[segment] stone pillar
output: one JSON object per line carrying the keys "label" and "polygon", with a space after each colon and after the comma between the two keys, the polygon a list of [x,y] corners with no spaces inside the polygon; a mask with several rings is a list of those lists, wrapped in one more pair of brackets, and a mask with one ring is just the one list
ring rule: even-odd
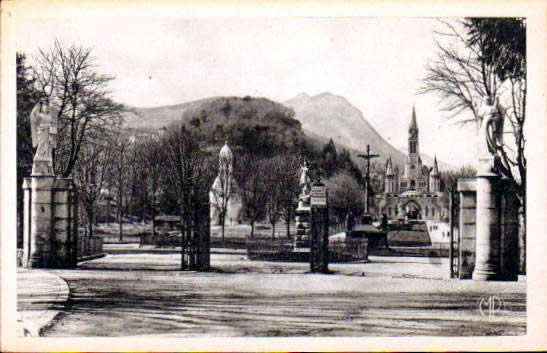
{"label": "stone pillar", "polygon": [[499,277],[500,253],[500,241],[501,237],[500,228],[499,190],[498,192],[499,177],[496,175],[479,175],[476,180],[476,193],[477,197],[476,210],[476,260],[472,278],[481,281],[496,279]]}
{"label": "stone pillar", "polygon": [[53,191],[53,223],[52,225],[53,231],[51,239],[51,253],[54,259],[50,264],[56,268],[64,268],[76,265],[73,261],[73,249],[76,245],[76,231],[73,230],[72,213],[73,208],[71,204],[73,188],[72,183],[72,179],[68,178],[56,178]]}
{"label": "stone pillar", "polygon": [[29,217],[25,222],[29,222],[29,230],[28,240],[25,245],[28,260],[25,266],[36,268],[47,268],[50,260],[51,245],[50,241],[52,233],[53,209],[53,202],[52,198],[54,182],[54,176],[33,176],[30,178]]}
{"label": "stone pillar", "polygon": [[460,279],[471,279],[475,263],[476,235],[476,183],[475,178],[459,178],[457,185],[457,189],[459,193],[459,222],[458,229],[459,233],[458,248],[458,271]]}
{"label": "stone pillar", "polygon": [[23,266],[29,268],[64,268],[76,265],[76,259],[74,255],[77,239],[77,233],[72,218],[72,179],[57,179],[53,176],[35,175],[29,178],[25,178],[23,185],[25,202],[24,239]]}

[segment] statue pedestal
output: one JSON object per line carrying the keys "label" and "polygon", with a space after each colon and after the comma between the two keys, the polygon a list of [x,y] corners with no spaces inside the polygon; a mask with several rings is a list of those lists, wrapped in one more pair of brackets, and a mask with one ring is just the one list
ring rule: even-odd
{"label": "statue pedestal", "polygon": [[459,208],[459,243],[458,247],[459,279],[465,279],[472,278],[479,281],[492,280],[518,280],[518,201],[514,187],[509,181],[494,175],[483,175],[472,178],[458,178]]}
{"label": "statue pedestal", "polygon": [[64,178],[56,178],[50,175],[34,175],[29,178],[25,178],[23,183],[24,197],[24,223],[23,266],[29,268],[65,268],[75,266],[77,261],[77,229],[74,218],[72,179]]}
{"label": "statue pedestal", "polygon": [[493,175],[481,175],[476,178],[476,255],[475,266],[472,277],[475,280],[481,280],[481,281],[498,279],[499,275],[500,243],[501,238],[499,212],[500,201],[499,176]]}

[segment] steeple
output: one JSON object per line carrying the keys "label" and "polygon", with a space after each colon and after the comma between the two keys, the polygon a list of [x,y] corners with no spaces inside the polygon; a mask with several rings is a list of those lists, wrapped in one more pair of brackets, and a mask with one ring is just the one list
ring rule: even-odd
{"label": "steeple", "polygon": [[411,121],[409,127],[409,131],[414,130],[418,130],[416,119],[416,117],[415,106],[413,106],[412,115]]}
{"label": "steeple", "polygon": [[437,176],[439,175],[438,166],[436,158],[436,156],[435,154],[434,160],[434,164],[431,174],[431,176]]}
{"label": "steeple", "polygon": [[390,156],[387,161],[386,170],[386,176],[392,176],[393,174],[393,170],[392,165],[391,156]]}
{"label": "steeple", "polygon": [[430,182],[429,191],[432,192],[440,192],[440,176],[439,174],[437,161],[435,155],[434,159],[434,163],[430,176]]}

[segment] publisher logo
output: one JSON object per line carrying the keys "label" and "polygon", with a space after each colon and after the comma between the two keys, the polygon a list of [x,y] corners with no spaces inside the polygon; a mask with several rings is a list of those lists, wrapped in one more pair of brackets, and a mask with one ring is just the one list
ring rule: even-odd
{"label": "publisher logo", "polygon": [[480,314],[483,316],[488,316],[488,319],[491,320],[497,315],[501,313],[505,309],[505,304],[501,297],[495,296],[486,296],[480,298],[478,305]]}

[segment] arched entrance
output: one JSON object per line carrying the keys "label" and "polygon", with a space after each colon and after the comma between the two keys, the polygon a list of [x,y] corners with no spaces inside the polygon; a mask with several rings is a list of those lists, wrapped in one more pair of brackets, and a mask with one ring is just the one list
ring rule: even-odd
{"label": "arched entrance", "polygon": [[422,211],[421,207],[417,202],[413,200],[409,200],[408,202],[403,205],[403,209],[408,219],[421,219],[422,217],[421,213]]}

